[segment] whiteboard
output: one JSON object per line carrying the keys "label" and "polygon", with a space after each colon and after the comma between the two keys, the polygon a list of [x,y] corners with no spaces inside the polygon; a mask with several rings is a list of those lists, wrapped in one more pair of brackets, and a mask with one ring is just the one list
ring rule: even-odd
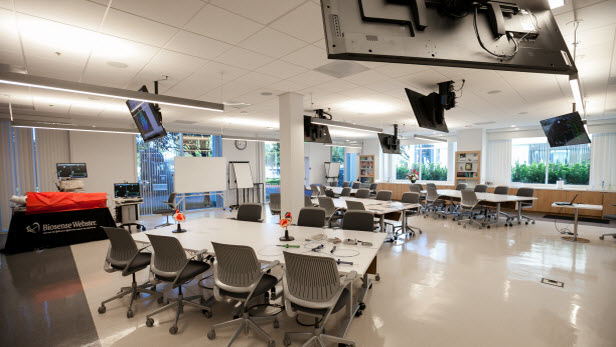
{"label": "whiteboard", "polygon": [[335,178],[339,177],[341,163],[335,162],[329,162],[327,173],[327,177],[331,178]]}
{"label": "whiteboard", "polygon": [[226,176],[227,162],[224,157],[174,157],[174,191],[177,193],[193,193],[206,192],[225,191],[227,188]]}
{"label": "whiteboard", "polygon": [[237,182],[234,184],[232,184],[232,187],[237,188],[253,188],[254,184],[253,184],[251,168],[249,162],[231,162],[233,174],[230,181],[233,182]]}

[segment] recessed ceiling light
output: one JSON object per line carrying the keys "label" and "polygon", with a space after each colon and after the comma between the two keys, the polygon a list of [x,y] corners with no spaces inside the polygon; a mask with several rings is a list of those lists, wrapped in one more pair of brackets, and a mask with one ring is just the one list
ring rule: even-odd
{"label": "recessed ceiling light", "polygon": [[239,113],[243,114],[247,114],[249,112],[245,111],[242,111]]}
{"label": "recessed ceiling light", "polygon": [[552,9],[553,9],[564,6],[565,4],[565,0],[548,0],[548,2],[551,10]]}
{"label": "recessed ceiling light", "polygon": [[127,64],[115,61],[108,61],[107,64],[108,65],[112,67],[119,68],[127,68],[128,66]]}
{"label": "recessed ceiling light", "polygon": [[269,92],[262,92],[261,95],[266,96],[270,96],[274,94],[270,92]]}
{"label": "recessed ceiling light", "polygon": [[492,94],[490,95],[494,94],[497,94],[503,92],[500,90],[491,90],[493,91],[488,91],[487,94]]}
{"label": "recessed ceiling light", "polygon": [[516,127],[516,125],[511,125],[512,128]]}

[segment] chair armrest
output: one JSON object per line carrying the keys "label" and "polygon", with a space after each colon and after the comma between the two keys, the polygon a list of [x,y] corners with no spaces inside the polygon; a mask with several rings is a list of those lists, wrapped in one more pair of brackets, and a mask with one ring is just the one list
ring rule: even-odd
{"label": "chair armrest", "polygon": [[192,259],[198,256],[200,256],[206,253],[207,253],[207,249],[203,249],[199,251],[192,255],[189,259]]}
{"label": "chair armrest", "polygon": [[351,271],[342,278],[341,277],[342,286],[345,287],[350,283],[354,282],[353,281],[357,276],[357,272],[355,271]]}
{"label": "chair armrest", "polygon": [[280,264],[280,261],[276,260],[274,261],[269,263],[261,267],[261,271],[264,272],[268,271],[272,269]]}
{"label": "chair armrest", "polygon": [[205,249],[199,251],[187,259],[186,263],[184,264],[182,268],[178,273],[172,284],[172,288],[175,288],[176,285],[179,278],[180,278],[188,264],[190,263],[190,260],[198,256],[200,256],[207,252],[207,250]]}

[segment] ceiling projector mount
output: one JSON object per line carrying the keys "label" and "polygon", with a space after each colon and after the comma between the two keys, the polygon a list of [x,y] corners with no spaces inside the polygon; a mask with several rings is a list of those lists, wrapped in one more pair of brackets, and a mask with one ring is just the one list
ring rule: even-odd
{"label": "ceiling projector mount", "polygon": [[439,93],[433,92],[426,96],[412,90],[405,88],[406,93],[415,115],[419,127],[448,133],[449,131],[445,121],[444,111],[449,110],[455,107],[457,98],[456,91],[461,91],[466,81],[462,79],[462,86],[458,89],[454,89],[454,81],[449,81],[438,83]]}

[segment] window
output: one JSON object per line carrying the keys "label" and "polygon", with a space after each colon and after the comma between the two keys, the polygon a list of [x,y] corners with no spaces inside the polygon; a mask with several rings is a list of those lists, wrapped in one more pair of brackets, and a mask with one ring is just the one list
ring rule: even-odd
{"label": "window", "polygon": [[401,155],[395,156],[396,179],[405,180],[408,173],[414,170],[419,171],[419,180],[432,181],[447,181],[448,143],[439,143],[437,144],[427,144],[409,145],[401,146]]}
{"label": "window", "polygon": [[338,186],[341,186],[343,182],[344,178],[344,147],[335,146],[331,146],[331,161],[333,162],[340,163],[340,169],[338,179]]}
{"label": "window", "polygon": [[269,201],[269,194],[273,192],[280,192],[280,143],[274,142],[265,142],[264,147],[265,145],[264,153],[265,151],[265,183],[266,201]]}
{"label": "window", "polygon": [[539,138],[530,138],[516,139],[512,140],[512,182],[524,183],[555,184],[557,180],[563,179],[568,184],[588,185],[590,174],[590,144],[550,148],[544,136]]}

